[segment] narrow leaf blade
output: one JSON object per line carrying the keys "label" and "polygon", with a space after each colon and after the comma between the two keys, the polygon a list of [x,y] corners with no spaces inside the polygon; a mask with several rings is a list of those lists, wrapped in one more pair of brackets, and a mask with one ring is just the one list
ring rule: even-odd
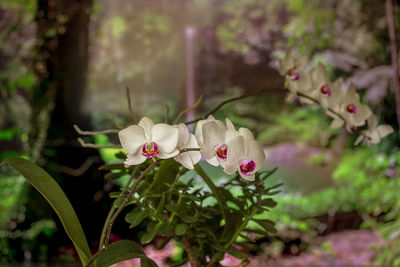
{"label": "narrow leaf blade", "polygon": [[90,250],[87,241],[80,223],[74,210],[70,202],[61,188],[54,179],[41,168],[28,160],[14,157],[10,157],[5,159],[0,165],[8,165],[12,167],[22,174],[33,187],[41,193],[59,217],[67,234],[72,241],[83,264],[86,264],[89,260],[91,256]]}

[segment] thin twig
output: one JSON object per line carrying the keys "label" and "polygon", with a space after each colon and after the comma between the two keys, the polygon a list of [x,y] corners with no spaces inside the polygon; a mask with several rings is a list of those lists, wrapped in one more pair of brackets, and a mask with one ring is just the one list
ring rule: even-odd
{"label": "thin twig", "polygon": [[108,129],[100,131],[84,131],[79,128],[75,123],[73,126],[73,127],[78,134],[83,135],[91,135],[106,134],[113,133],[117,133],[120,131],[117,129]]}
{"label": "thin twig", "polygon": [[115,121],[114,117],[112,112],[109,112],[110,116],[110,118],[115,127],[119,129],[123,129],[123,128],[120,124]]}
{"label": "thin twig", "polygon": [[396,42],[396,31],[394,17],[394,13],[392,0],[386,0],[386,5],[388,28],[390,40],[391,50],[391,56],[393,76],[394,87],[396,100],[396,105],[397,121],[399,130],[400,132],[400,83],[398,59],[398,54]]}
{"label": "thin twig", "polygon": [[134,193],[136,188],[141,180],[145,177],[148,172],[161,161],[163,161],[160,159],[155,161],[145,169],[141,175],[137,178],[131,189],[129,193],[121,205],[110,220],[108,227],[108,229],[104,244],[105,248],[108,245],[110,237],[113,224],[116,219],[122,210],[126,205],[131,197]]}
{"label": "thin twig", "polygon": [[169,118],[169,113],[170,109],[168,105],[166,103],[165,105],[165,120],[164,120],[166,124],[168,124]]}
{"label": "thin twig", "polygon": [[[109,222],[114,213],[116,209],[113,205],[108,214],[102,230],[100,240],[99,246],[99,250],[103,247],[105,236],[106,238],[106,233]],[[124,190],[129,191],[129,186],[131,182],[136,174],[138,170],[138,166],[136,166],[132,172],[128,181],[125,186],[125,188],[122,188],[120,195],[121,197]]]}
{"label": "thin twig", "polygon": [[196,108],[201,102],[203,98],[203,95],[200,95],[196,102],[192,106],[188,107],[179,113],[175,120],[174,120],[173,124],[176,124],[180,119],[183,115]]}
{"label": "thin twig", "polygon": [[89,148],[93,148],[97,149],[104,148],[123,148],[119,145],[113,145],[103,146],[89,143],[85,143],[82,138],[78,138],[78,141],[82,147]]}
{"label": "thin twig", "polygon": [[116,219],[128,202],[134,193],[136,189],[136,188],[140,182],[152,168],[156,165],[161,161],[163,160],[160,159],[156,161],[155,161],[144,170],[143,172],[137,179],[133,185],[129,193],[121,205],[113,215],[109,221],[106,234],[104,239],[104,243],[101,248],[96,252],[85,266],[86,267],[90,266],[94,261],[100,254],[103,251],[107,248],[110,239],[112,227]]}
{"label": "thin twig", "polygon": [[179,151],[181,153],[193,151],[199,151],[202,149],[200,148],[184,148]]}
{"label": "thin twig", "polygon": [[68,174],[68,175],[77,177],[83,175],[92,165],[93,164],[97,162],[101,162],[98,156],[91,156],[93,157],[88,157],[85,161],[80,167],[76,168],[72,168],[67,166],[61,165],[56,164],[51,162],[48,162],[50,168],[58,172],[60,172]]}
{"label": "thin twig", "polygon": [[267,89],[260,89],[252,92],[243,94],[240,96],[228,99],[220,103],[212,110],[205,115],[201,117],[191,121],[184,123],[187,125],[195,123],[201,120],[205,119],[210,115],[214,114],[217,111],[222,107],[227,104],[231,102],[246,98],[257,94],[262,93],[267,91]]}
{"label": "thin twig", "polygon": [[138,119],[137,117],[133,111],[131,104],[131,100],[130,95],[129,88],[130,87],[126,86],[126,95],[128,103],[128,107],[131,118],[136,122],[134,123],[138,123]]}
{"label": "thin twig", "polygon": [[[297,92],[297,95],[301,97],[305,98],[311,101],[320,106],[321,106],[321,103],[317,100],[309,96],[299,92]],[[347,123],[347,122],[345,118],[343,116],[332,109],[331,108],[327,108],[328,111],[332,113],[338,117],[342,120],[343,120],[346,125]]]}

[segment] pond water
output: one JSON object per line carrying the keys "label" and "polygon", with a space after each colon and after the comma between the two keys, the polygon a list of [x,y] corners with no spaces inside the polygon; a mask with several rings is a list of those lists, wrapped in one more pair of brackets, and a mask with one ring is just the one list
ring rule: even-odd
{"label": "pond water", "polygon": [[[265,165],[261,170],[270,170],[278,166],[278,170],[273,175],[266,180],[267,186],[272,186],[279,183],[284,183],[281,189],[283,193],[294,194],[306,194],[314,192],[333,185],[331,175],[334,168],[333,157],[332,152],[305,146],[294,143],[287,143],[271,147],[265,148],[267,159]],[[230,176],[224,173],[221,167],[215,167],[203,161],[200,164],[209,176],[217,182],[227,180]],[[188,173],[189,177],[192,174]],[[202,182],[200,177],[199,182]]]}

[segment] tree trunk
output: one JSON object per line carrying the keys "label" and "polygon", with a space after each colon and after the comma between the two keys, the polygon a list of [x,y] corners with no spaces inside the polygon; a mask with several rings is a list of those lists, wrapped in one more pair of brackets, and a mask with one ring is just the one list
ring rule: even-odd
{"label": "tree trunk", "polygon": [[[91,0],[38,0],[36,23],[37,23],[37,37],[36,56],[34,63],[38,83],[32,94],[32,104],[31,131],[29,140],[32,158],[36,161],[59,182],[75,209],[89,240],[99,238],[102,226],[100,222],[104,221],[110,202],[108,198],[101,198],[101,203],[96,203],[99,199],[98,195],[103,196],[103,180],[99,178],[98,168],[101,163],[101,159],[97,150],[80,147],[77,141],[77,134],[73,128],[73,124],[77,124],[84,129],[90,129],[90,118],[81,113],[81,100],[86,88],[86,78],[88,67],[88,47]],[[75,177],[81,173],[80,168],[89,158],[93,164],[84,173],[84,177]],[[59,224],[59,237],[66,237],[61,224]],[[32,191],[30,200],[36,201]],[[59,223],[58,219],[54,220]]]}
{"label": "tree trunk", "polygon": [[386,0],[386,13],[388,25],[388,30],[390,39],[391,53],[392,64],[393,74],[393,83],[395,92],[396,102],[396,110],[398,126],[399,136],[400,138],[400,88],[399,69],[399,65],[398,60],[399,60],[397,47],[396,42],[396,33],[394,17],[394,12],[392,0]]}

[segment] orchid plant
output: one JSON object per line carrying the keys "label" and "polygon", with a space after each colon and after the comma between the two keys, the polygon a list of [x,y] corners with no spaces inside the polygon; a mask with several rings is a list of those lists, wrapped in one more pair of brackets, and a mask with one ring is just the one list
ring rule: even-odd
{"label": "orchid plant", "polygon": [[[221,107],[227,103],[248,97],[263,91],[257,91],[224,101],[203,117],[184,123],[178,123],[181,117],[190,110],[196,108],[200,101],[180,113],[173,123],[169,125],[168,114],[164,123],[157,123],[145,116],[139,122],[132,109],[128,89],[127,90],[128,107],[132,118],[136,123],[125,128],[114,122],[116,128],[97,132],[83,131],[75,125],[76,131],[81,135],[118,134],[121,151],[115,155],[124,162],[103,165],[100,169],[106,171],[105,179],[119,179],[124,176],[128,176],[130,180],[120,190],[110,193],[110,197],[114,199],[100,236],[98,250],[92,254],[81,226],[72,206],[60,187],[43,169],[28,160],[17,158],[7,158],[1,164],[13,166],[42,194],[55,210],[74,245],[83,266],[107,266],[134,258],[140,258],[141,266],[157,266],[155,262],[147,256],[136,242],[128,240],[110,242],[113,225],[123,210],[127,210],[125,220],[131,229],[146,224],[146,232],[140,236],[140,245],[146,245],[156,239],[161,240],[160,249],[172,239],[181,244],[184,249],[182,260],[171,265],[177,266],[190,262],[191,266],[219,266],[226,253],[244,260],[239,266],[247,266],[248,251],[254,248],[253,242],[259,238],[276,232],[273,222],[267,219],[269,210],[278,204],[270,197],[280,192],[276,189],[281,185],[266,187],[265,180],[277,170],[260,171],[266,158],[262,145],[255,138],[251,131],[245,127],[237,129],[228,118],[223,122],[214,118],[213,114]],[[285,77],[290,99],[298,97],[303,104],[319,104],[333,120],[331,127],[337,128],[345,125],[348,131],[352,132],[368,123],[369,129],[363,130],[355,143],[375,144],[394,130],[388,125],[378,125],[376,116],[372,114],[371,109],[360,102],[360,98],[352,84],[343,89],[343,80],[339,79],[332,83],[324,66],[319,64],[308,72],[306,69],[309,60],[305,57],[294,58],[289,51],[284,58],[279,61],[279,73]],[[224,182],[215,183],[203,169],[199,163],[202,159],[210,165],[219,166],[230,178]],[[79,137],[80,144],[85,147],[100,149],[104,147],[86,143]],[[187,125],[197,123],[194,133],[190,132]]]}

